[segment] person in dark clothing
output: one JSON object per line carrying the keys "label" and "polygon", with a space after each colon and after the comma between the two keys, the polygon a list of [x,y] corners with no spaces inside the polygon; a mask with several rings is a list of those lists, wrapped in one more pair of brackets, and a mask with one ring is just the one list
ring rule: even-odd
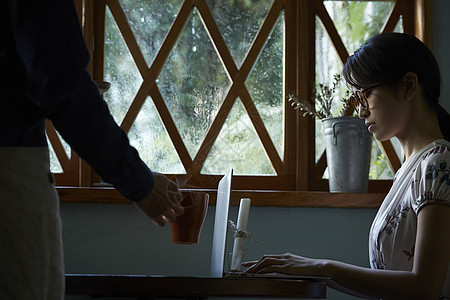
{"label": "person in dark clothing", "polygon": [[131,201],[158,225],[163,226],[184,212],[180,205],[181,195],[177,185],[161,174],[152,172],[129,142],[125,132],[118,126],[86,69],[89,58],[73,3],[69,0],[54,0],[32,1],[11,0],[0,3],[0,266],[0,299],[62,299],[64,294],[64,270],[62,256],[61,227],[57,197],[50,173],[48,147],[45,132],[45,119],[50,119],[56,129],[77,154],[91,165],[105,181],[109,182],[125,197]]}

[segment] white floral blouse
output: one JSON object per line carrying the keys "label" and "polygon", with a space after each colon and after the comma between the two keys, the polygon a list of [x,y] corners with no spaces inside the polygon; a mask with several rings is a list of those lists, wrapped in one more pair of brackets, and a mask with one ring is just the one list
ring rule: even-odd
{"label": "white floral blouse", "polygon": [[[403,270],[407,271],[412,270],[417,227],[417,215],[421,208],[427,205],[435,204],[450,205],[450,142],[443,140],[437,140],[409,157],[395,175],[392,187],[383,202],[373,222],[369,236],[369,253],[371,268],[376,269]],[[443,290],[443,297],[450,299],[450,268],[448,268],[446,281]]]}

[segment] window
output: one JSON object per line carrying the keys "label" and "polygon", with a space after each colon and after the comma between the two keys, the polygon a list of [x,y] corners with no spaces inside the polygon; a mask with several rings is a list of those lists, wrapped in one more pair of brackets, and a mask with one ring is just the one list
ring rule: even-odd
{"label": "window", "polygon": [[[132,145],[138,149],[143,159],[153,170],[165,173],[174,180],[196,187],[215,188],[222,175],[232,166],[236,175],[232,188],[239,190],[327,191],[326,164],[320,121],[302,117],[301,113],[291,108],[287,100],[287,94],[293,92],[306,99],[314,87],[314,82],[331,83],[334,74],[339,73],[347,57],[369,36],[382,31],[404,31],[424,37],[424,26],[417,25],[424,15],[425,1],[388,0],[382,1],[281,0],[190,0],[180,1],[106,0],[102,1],[75,0],[85,36],[92,54],[90,69],[94,79],[111,82],[111,88],[103,95],[114,117],[128,134]],[[52,147],[52,169],[55,173],[57,184],[89,187],[102,184],[101,179],[65,145],[50,125],[47,131]],[[388,142],[380,145],[374,142],[369,192],[387,192],[394,171],[401,165],[394,143]]]}

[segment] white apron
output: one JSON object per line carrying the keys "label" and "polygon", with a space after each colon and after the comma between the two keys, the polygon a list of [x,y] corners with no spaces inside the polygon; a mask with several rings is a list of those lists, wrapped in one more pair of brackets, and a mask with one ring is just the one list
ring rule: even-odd
{"label": "white apron", "polygon": [[50,171],[48,149],[43,147],[0,147],[0,299],[5,300],[13,299],[22,300],[60,300],[64,298],[64,272],[59,201],[53,182],[53,177]]}

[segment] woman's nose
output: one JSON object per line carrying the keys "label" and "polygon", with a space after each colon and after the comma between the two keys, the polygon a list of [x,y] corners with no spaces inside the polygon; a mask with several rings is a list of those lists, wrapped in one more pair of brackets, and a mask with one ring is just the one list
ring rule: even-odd
{"label": "woman's nose", "polygon": [[364,119],[368,117],[370,113],[368,109],[364,108],[362,105],[359,105],[358,114],[359,118]]}

